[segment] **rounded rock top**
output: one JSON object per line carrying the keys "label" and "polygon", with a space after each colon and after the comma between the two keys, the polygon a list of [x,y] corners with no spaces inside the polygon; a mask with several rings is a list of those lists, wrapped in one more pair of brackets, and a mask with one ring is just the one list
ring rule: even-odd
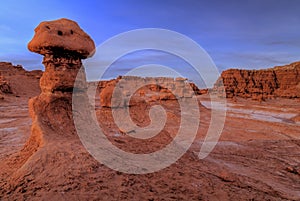
{"label": "rounded rock top", "polygon": [[41,22],[35,29],[35,34],[31,41],[28,44],[28,49],[33,52],[44,55],[48,54],[52,54],[60,56],[72,56],[78,57],[82,59],[92,56],[95,50],[95,46],[94,42],[89,35],[82,30],[76,22],[65,18],[63,18],[58,20]]}

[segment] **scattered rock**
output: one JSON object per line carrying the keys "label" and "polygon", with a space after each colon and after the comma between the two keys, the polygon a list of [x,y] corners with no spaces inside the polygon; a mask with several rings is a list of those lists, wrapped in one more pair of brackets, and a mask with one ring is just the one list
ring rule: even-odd
{"label": "scattered rock", "polygon": [[297,167],[288,166],[287,168],[286,166],[286,171],[287,171],[294,174],[300,175],[300,169],[295,168]]}
{"label": "scattered rock", "polygon": [[5,80],[1,75],[0,78],[0,93],[8,94],[12,94],[12,90],[8,82],[6,81]]}

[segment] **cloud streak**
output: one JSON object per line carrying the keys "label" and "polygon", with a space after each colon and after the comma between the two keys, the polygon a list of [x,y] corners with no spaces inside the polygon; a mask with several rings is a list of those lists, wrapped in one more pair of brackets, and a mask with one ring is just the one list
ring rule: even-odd
{"label": "cloud streak", "polygon": [[[113,36],[122,32],[140,28],[159,28],[170,29],[186,35],[201,45],[210,55],[220,69],[236,67],[245,68],[260,68],[289,63],[300,59],[300,25],[300,1],[296,0],[287,1],[283,0],[268,0],[236,1],[232,0],[226,1],[213,1],[189,0],[185,1],[173,0],[160,1],[156,0],[148,1],[131,0],[126,2],[120,0],[110,1],[106,0],[98,1],[87,0],[83,2],[64,1],[54,0],[50,2],[50,6],[45,7],[41,1],[18,1],[13,0],[2,3],[0,10],[0,60],[19,62],[29,69],[42,68],[41,61],[41,56],[29,54],[26,46],[39,22],[64,17],[70,18],[78,22],[83,29],[88,32],[98,45]],[[150,55],[146,61],[151,62],[156,61],[177,67],[182,64],[178,60],[171,60],[168,56]],[[126,61],[119,62],[118,66],[119,72],[124,72],[133,66],[141,63],[142,57],[136,58],[131,57]],[[35,15],[30,12],[24,12],[24,10],[32,10]]]}

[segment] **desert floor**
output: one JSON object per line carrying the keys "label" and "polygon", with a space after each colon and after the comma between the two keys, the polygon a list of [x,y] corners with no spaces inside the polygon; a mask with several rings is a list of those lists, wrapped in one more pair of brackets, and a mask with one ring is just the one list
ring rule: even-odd
{"label": "desert floor", "polygon": [[[31,121],[28,111],[28,98],[10,96],[1,101],[0,110],[0,162],[1,166],[0,199],[22,199],[39,200],[43,199],[70,200],[119,200],[123,199],[134,200],[275,200],[300,200],[300,104],[300,100],[277,99],[260,102],[245,99],[227,100],[227,114],[224,128],[219,141],[213,151],[204,160],[197,157],[210,122],[211,115],[209,98],[205,96],[197,97],[203,106],[200,107],[200,124],[197,136],[190,148],[180,159],[170,166],[157,172],[141,175],[127,174],[112,170],[92,158],[77,138],[58,142],[54,148],[45,151],[34,159],[34,164],[39,164],[24,178],[18,178],[24,163],[16,158],[18,153],[23,147],[30,135]],[[135,153],[148,153],[160,149],[171,141],[178,128],[180,120],[180,112],[176,100],[161,103],[166,109],[168,119],[165,127],[159,135],[145,142],[128,137],[118,129],[114,122],[109,108],[96,107],[96,113],[100,125],[111,142],[123,150]],[[148,114],[149,105],[140,105],[131,107],[131,116],[136,125],[143,126],[148,125],[150,120]]]}

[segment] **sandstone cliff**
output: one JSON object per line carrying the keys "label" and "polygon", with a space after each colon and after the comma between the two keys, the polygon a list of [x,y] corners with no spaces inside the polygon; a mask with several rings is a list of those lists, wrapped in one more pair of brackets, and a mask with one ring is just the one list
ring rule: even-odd
{"label": "sandstone cliff", "polygon": [[222,72],[221,76],[215,84],[214,86],[214,90],[218,90],[222,83],[223,82],[225,89],[227,98],[239,97],[246,98],[251,98],[255,100],[261,100],[279,97],[284,98],[300,98],[300,62],[296,62],[285,66],[280,66],[272,68],[260,70],[246,70],[232,69],[226,70]]}

